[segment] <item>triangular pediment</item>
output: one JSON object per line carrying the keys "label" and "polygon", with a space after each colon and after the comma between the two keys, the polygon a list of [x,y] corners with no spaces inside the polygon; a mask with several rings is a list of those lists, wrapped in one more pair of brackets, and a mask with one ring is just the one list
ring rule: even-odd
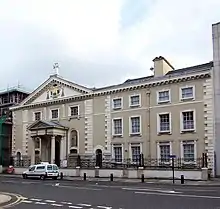
{"label": "triangular pediment", "polygon": [[53,128],[66,129],[68,129],[57,122],[51,121],[46,121],[40,120],[38,121],[37,121],[32,124],[28,127],[28,130],[36,130],[40,129]]}
{"label": "triangular pediment", "polygon": [[52,76],[51,75],[49,79],[48,79],[35,90],[24,100],[23,101],[20,105],[21,106],[29,104],[41,103],[58,99],[66,98],[85,94],[86,94],[93,91],[90,89],[74,83],[60,77],[56,75]]}

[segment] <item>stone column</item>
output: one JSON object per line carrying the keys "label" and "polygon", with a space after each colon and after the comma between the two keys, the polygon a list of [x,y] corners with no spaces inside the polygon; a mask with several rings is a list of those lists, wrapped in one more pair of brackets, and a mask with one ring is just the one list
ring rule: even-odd
{"label": "stone column", "polygon": [[31,141],[31,147],[30,145],[31,149],[31,165],[35,164],[35,142],[34,138],[31,138],[30,143]]}
{"label": "stone column", "polygon": [[65,158],[65,137],[62,137],[60,143],[60,156],[61,164]]}
{"label": "stone column", "polygon": [[51,139],[51,163],[54,163],[55,161],[55,136],[52,136]]}

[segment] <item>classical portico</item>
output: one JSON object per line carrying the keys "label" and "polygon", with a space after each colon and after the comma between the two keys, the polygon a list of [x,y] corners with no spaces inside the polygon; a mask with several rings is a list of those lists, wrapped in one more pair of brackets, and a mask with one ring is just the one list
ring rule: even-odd
{"label": "classical portico", "polygon": [[36,155],[38,155],[40,159],[40,161],[45,162],[56,163],[59,167],[61,162],[67,157],[67,134],[68,128],[64,126],[62,126],[59,122],[55,121],[44,121],[40,120],[35,122],[31,125],[28,128],[31,134],[31,141],[32,145],[30,146],[32,150],[31,159],[31,163],[34,164],[36,160]]}

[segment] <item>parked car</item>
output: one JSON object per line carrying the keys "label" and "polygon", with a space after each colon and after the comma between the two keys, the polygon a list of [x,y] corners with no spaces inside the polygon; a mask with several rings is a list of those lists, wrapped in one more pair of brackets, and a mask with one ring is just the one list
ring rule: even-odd
{"label": "parked car", "polygon": [[25,179],[30,178],[38,178],[42,179],[42,180],[47,178],[51,178],[55,180],[59,177],[63,178],[63,175],[59,170],[58,166],[55,164],[51,164],[44,162],[40,163],[42,164],[31,165],[28,170],[27,170],[22,173],[22,177]]}

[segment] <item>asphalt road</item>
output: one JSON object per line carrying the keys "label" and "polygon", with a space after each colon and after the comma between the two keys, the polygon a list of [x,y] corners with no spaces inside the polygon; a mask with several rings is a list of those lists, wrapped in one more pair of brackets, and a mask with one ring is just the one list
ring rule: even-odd
{"label": "asphalt road", "polygon": [[103,182],[98,183],[94,182],[87,182],[79,181],[75,182],[65,181],[58,181],[48,180],[44,181],[38,180],[26,180],[15,178],[5,178],[0,177],[0,191],[3,192],[18,194],[25,198],[19,204],[14,206],[11,208],[24,209],[45,209],[49,208],[54,209],[58,208],[89,209],[220,209],[220,187],[214,187],[184,186],[162,185],[157,185],[142,183],[131,184],[127,183]]}

